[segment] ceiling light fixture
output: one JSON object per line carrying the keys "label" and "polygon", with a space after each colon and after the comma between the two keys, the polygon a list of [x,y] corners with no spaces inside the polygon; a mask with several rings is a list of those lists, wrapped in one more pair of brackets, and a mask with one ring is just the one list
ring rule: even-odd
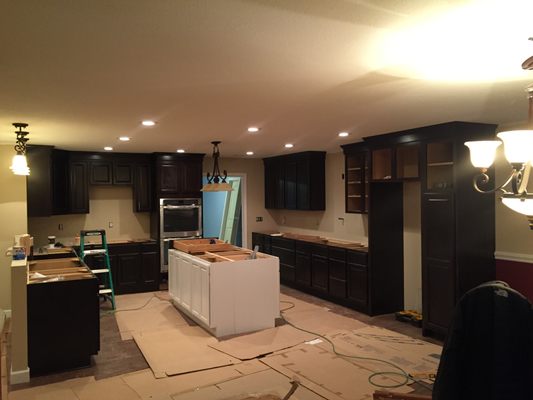
{"label": "ceiling light fixture", "polygon": [[122,136],[118,138],[120,139],[118,140],[125,142],[130,141],[130,137],[126,136]]}
{"label": "ceiling light fixture", "polygon": [[28,126],[28,123],[13,123],[13,125],[19,130],[14,132],[17,136],[16,143],[14,147],[16,154],[12,160],[12,164],[10,168],[15,175],[30,175],[30,170],[27,164],[26,151],[26,144],[29,139],[26,136],[30,133],[22,130]]}
{"label": "ceiling light fixture", "polygon": [[143,126],[147,126],[150,127],[155,125],[156,124],[155,121],[151,120],[143,120],[142,123]]}
{"label": "ceiling light fixture", "polygon": [[254,152],[252,151],[247,151],[246,154],[247,155],[252,156],[250,155],[254,155]]}
{"label": "ceiling light fixture", "polygon": [[103,148],[105,149],[103,150],[108,151],[112,151],[113,149],[113,147],[107,146]]}
{"label": "ceiling light fixture", "polygon": [[[493,164],[497,148],[503,143],[499,141],[473,141],[464,143],[470,150],[471,164],[482,172],[474,177],[473,186],[477,192],[489,194],[502,191],[501,202],[514,211],[524,215],[528,218],[530,229],[533,229],[533,194],[527,192],[527,188],[531,167],[533,163],[533,130],[517,130],[500,132],[497,136],[503,141],[505,157],[511,166],[510,174],[503,184],[493,189],[484,190],[479,187],[489,183],[490,179],[486,173],[489,167]],[[533,124],[533,84],[527,88],[529,107],[529,116],[528,121],[530,128]],[[522,64],[522,69],[533,70],[533,63],[531,57]],[[510,191],[505,189],[510,184]]]}
{"label": "ceiling light fixture", "polygon": [[179,153],[185,153],[185,150],[183,149],[177,149],[176,152]]}
{"label": "ceiling light fixture", "polygon": [[293,148],[294,146],[293,144],[289,143],[288,143],[283,146],[286,148]]}
{"label": "ceiling light fixture", "polygon": [[338,136],[341,137],[345,137],[349,136],[349,133],[347,132],[342,132],[338,133]]}
{"label": "ceiling light fixture", "polygon": [[201,190],[205,192],[224,191],[233,191],[232,186],[226,182],[227,175],[227,171],[223,169],[223,175],[221,175],[219,166],[218,162],[220,155],[218,145],[222,142],[218,141],[212,141],[213,147],[213,152],[212,156],[214,164],[213,165],[213,174],[207,173],[207,183],[203,185]]}
{"label": "ceiling light fixture", "polygon": [[246,130],[251,133],[255,133],[259,131],[261,129],[257,127],[250,127]]}

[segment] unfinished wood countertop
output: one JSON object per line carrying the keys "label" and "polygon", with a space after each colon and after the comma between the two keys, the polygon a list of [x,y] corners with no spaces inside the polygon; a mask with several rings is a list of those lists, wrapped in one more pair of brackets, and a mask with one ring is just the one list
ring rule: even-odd
{"label": "unfinished wood countertop", "polygon": [[258,232],[260,233],[272,236],[273,237],[281,237],[296,240],[336,247],[344,248],[358,251],[367,252],[369,247],[359,242],[355,242],[313,235],[308,235],[289,232],[271,232]]}

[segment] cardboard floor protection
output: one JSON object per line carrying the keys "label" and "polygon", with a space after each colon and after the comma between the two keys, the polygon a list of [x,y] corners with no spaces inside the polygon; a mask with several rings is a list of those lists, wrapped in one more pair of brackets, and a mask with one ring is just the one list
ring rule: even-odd
{"label": "cardboard floor protection", "polygon": [[134,390],[127,385],[120,377],[112,377],[114,378],[103,379],[84,385],[74,385],[72,389],[79,400],[139,400],[141,399]]}
{"label": "cardboard floor protection", "polygon": [[183,373],[196,371],[239,363],[240,361],[211,347],[218,341],[198,326],[187,326],[168,330],[140,332],[133,335],[134,339],[153,372],[156,378],[160,378]]}
{"label": "cardboard floor protection", "polygon": [[[201,389],[172,396],[172,400],[259,400],[267,400],[282,399],[289,391],[291,387],[290,379],[270,369],[261,372],[228,381]],[[309,390],[303,386],[299,386],[290,398],[292,400],[324,400],[324,398]]]}
{"label": "cardboard floor protection", "polygon": [[298,312],[302,311],[319,310],[327,310],[322,306],[317,305],[304,301],[300,300],[294,297],[281,293],[280,294],[280,311],[288,313]]}
{"label": "cardboard floor protection", "polygon": [[252,360],[238,364],[173,376],[157,380],[149,369],[126,374],[121,377],[143,400],[168,400],[172,395],[195,390],[201,388],[262,371],[270,369],[266,365],[256,360]]}
{"label": "cardboard floor protection", "polygon": [[309,310],[295,311],[291,313],[282,314],[285,319],[296,326],[303,329],[323,335],[341,330],[353,330],[363,328],[369,325],[358,320],[333,313],[324,309],[317,310]]}
{"label": "cardboard floor protection", "polygon": [[284,325],[279,327],[267,329],[249,334],[242,335],[210,344],[211,347],[241,360],[248,360],[291,347],[310,340],[314,339],[316,336],[296,329],[288,325]]}
{"label": "cardboard floor protection", "polygon": [[74,386],[81,387],[94,383],[95,379],[91,375],[91,377],[78,378],[52,384],[34,387],[26,389],[11,391],[9,394],[9,400],[80,400],[76,395],[73,389]]}
{"label": "cardboard floor protection", "polygon": [[[327,336],[335,343],[337,351],[344,354],[350,354],[386,360],[398,366],[408,373],[433,373],[437,372],[442,347],[406,336],[383,328],[369,326],[355,331],[342,331]],[[349,361],[374,371],[391,370],[385,363],[377,363],[355,359],[349,359]],[[326,349],[330,349],[331,345],[323,343],[317,346]]]}
{"label": "cardboard floor protection", "polygon": [[[281,353],[265,357],[260,361],[290,378],[296,376],[305,387],[329,400],[367,400],[372,399],[372,393],[378,388],[367,381],[372,372],[348,361],[334,354],[315,345],[304,344]],[[386,376],[374,378],[374,382],[384,385],[395,385],[397,382]],[[397,392],[410,393],[412,389],[404,386],[393,390]]]}
{"label": "cardboard floor protection", "polygon": [[185,318],[181,315],[171,303],[153,297],[148,305],[142,309],[129,311],[123,311],[119,310],[114,314],[118,325],[122,340],[128,340],[133,338],[133,334],[146,331],[163,330],[170,329],[181,326],[188,326],[189,324]]}

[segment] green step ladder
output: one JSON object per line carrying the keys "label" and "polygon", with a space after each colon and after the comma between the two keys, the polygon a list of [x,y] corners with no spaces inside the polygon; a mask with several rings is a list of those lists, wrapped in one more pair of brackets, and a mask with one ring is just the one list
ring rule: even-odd
{"label": "green step ladder", "polygon": [[[84,262],[86,255],[104,254],[105,268],[91,270],[93,274],[100,278],[99,294],[110,299],[112,305],[112,309],[115,310],[115,298],[113,284],[110,261],[106,237],[106,233],[104,229],[100,229],[96,230],[80,230],[80,257]],[[98,235],[101,239],[101,244],[94,244],[100,247],[89,250],[85,250],[85,237],[94,237]]]}

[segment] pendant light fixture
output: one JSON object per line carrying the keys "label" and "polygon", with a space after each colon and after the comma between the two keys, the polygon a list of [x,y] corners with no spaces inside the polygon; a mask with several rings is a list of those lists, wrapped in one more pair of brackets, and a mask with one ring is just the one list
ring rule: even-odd
{"label": "pendant light fixture", "polygon": [[26,136],[30,133],[22,130],[29,125],[26,123],[13,123],[13,125],[19,130],[14,132],[17,136],[16,143],[14,147],[16,154],[13,158],[10,168],[15,175],[26,175],[26,176],[30,174],[30,170],[27,164],[26,153],[26,144],[29,139]]}
{"label": "pendant light fixture", "polygon": [[[533,231],[533,194],[527,192],[528,182],[533,161],[533,115],[533,84],[525,89],[528,95],[529,107],[529,130],[516,130],[500,132],[497,136],[502,141],[473,141],[464,143],[470,150],[471,163],[475,167],[480,169],[480,173],[474,177],[473,184],[475,190],[481,193],[491,194],[497,192],[502,192],[501,199],[503,204],[512,210],[527,217],[530,227]],[[503,142],[504,154],[511,167],[511,172],[503,184],[493,189],[483,190],[483,186],[489,183],[489,177],[486,173],[489,167],[493,164],[497,149]],[[531,57],[522,64],[522,69],[533,70],[533,57]]]}
{"label": "pendant light fixture", "polygon": [[218,147],[221,142],[219,141],[212,141],[213,147],[213,152],[212,156],[213,160],[213,170],[212,174],[207,173],[207,183],[203,185],[201,190],[205,192],[229,191],[233,190],[231,185],[226,182],[227,175],[227,171],[223,169],[223,175],[221,175],[219,166],[218,162],[219,162],[220,153]]}

